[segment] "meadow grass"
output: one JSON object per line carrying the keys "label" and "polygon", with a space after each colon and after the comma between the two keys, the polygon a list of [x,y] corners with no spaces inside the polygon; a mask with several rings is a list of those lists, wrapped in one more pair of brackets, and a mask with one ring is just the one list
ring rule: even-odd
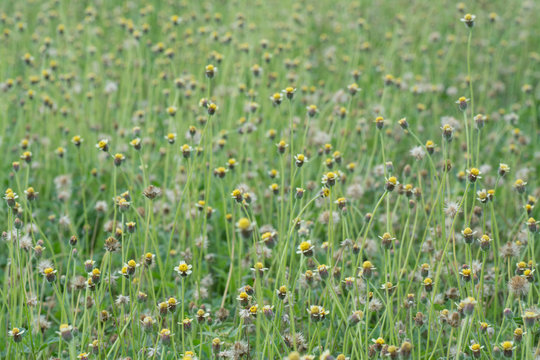
{"label": "meadow grass", "polygon": [[536,205],[539,188],[540,6],[536,1],[328,1],[117,1],[24,0],[0,2],[0,148],[3,155],[0,176],[5,192],[0,210],[0,279],[0,359],[384,359],[540,359],[540,292],[536,259],[540,251]]}

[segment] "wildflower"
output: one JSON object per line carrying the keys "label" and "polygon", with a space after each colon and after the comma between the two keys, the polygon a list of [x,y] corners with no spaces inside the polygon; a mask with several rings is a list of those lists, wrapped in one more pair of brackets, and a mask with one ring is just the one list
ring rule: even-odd
{"label": "wildflower", "polygon": [[239,301],[242,306],[247,306],[249,303],[251,299],[251,296],[244,291],[241,291],[237,297],[238,302]]}
{"label": "wildflower", "polygon": [[285,298],[287,294],[287,287],[283,285],[278,288],[280,289],[276,289],[276,291],[278,298],[282,300],[285,299]]}
{"label": "wildflower", "polygon": [[460,19],[460,21],[464,23],[468,28],[472,28],[474,25],[474,21],[475,23],[476,16],[471,14],[465,14],[463,18]]}
{"label": "wildflower", "polygon": [[381,236],[378,237],[381,239],[381,245],[386,249],[388,249],[392,247],[392,244],[395,239],[396,241],[396,238],[392,237],[393,236],[388,233],[385,233]]}
{"label": "wildflower", "polygon": [[380,337],[376,339],[372,339],[373,344],[374,343],[377,350],[381,350],[382,348],[385,344],[385,340],[381,337]]}
{"label": "wildflower", "polygon": [[422,285],[423,285],[426,291],[427,292],[431,292],[433,288],[433,280],[430,278],[425,278],[423,281]]}
{"label": "wildflower", "polygon": [[432,155],[434,153],[435,145],[432,140],[428,140],[425,145],[426,149],[428,153],[428,154]]}
{"label": "wildflower", "polygon": [[304,163],[308,162],[308,158],[303,154],[296,154],[298,155],[294,156],[296,166],[298,167],[302,167]]}
{"label": "wildflower", "polygon": [[310,240],[306,241],[301,242],[296,253],[299,254],[301,254],[307,257],[309,257],[313,256],[313,253],[314,245],[312,245]]}
{"label": "wildflower", "polygon": [[[177,112],[177,108],[174,106],[169,106],[167,109],[167,114],[171,116],[175,116],[176,112]],[[176,137],[176,135],[173,136]],[[168,138],[167,136],[166,138]]]}
{"label": "wildflower", "polygon": [[535,218],[530,217],[527,221],[527,226],[530,232],[532,233],[536,233],[538,229],[538,226],[537,226],[539,222],[534,219]]}
{"label": "wildflower", "polygon": [[489,200],[488,194],[486,190],[485,189],[481,189],[483,190],[477,191],[477,200],[484,204],[488,202]]}
{"label": "wildflower", "polygon": [[19,157],[27,163],[30,163],[32,159],[32,153],[30,151],[26,151]]}
{"label": "wildflower", "polygon": [[116,166],[120,166],[125,159],[125,157],[124,155],[120,153],[116,153],[113,158],[115,167]]}
{"label": "wildflower", "polygon": [[347,89],[350,95],[353,96],[357,94],[361,90],[358,85],[359,84],[354,83],[347,86]]}
{"label": "wildflower", "polygon": [[450,125],[449,124],[445,124],[441,127],[441,131],[442,129],[444,139],[449,142],[452,141],[453,137],[454,128]]}
{"label": "wildflower", "polygon": [[283,97],[284,96],[280,93],[276,92],[270,98],[270,100],[272,100],[274,106],[278,106],[282,103]]}
{"label": "wildflower", "polygon": [[141,325],[142,325],[144,331],[148,332],[152,331],[153,328],[156,321],[152,316],[147,315],[143,315],[143,317],[141,321]]}
{"label": "wildflower", "polygon": [[288,100],[292,100],[296,91],[296,89],[292,87],[287,87],[282,91],[286,96]]}
{"label": "wildflower", "polygon": [[250,220],[244,217],[245,218],[240,218],[236,224],[236,226],[241,235],[245,238],[250,238],[253,231],[253,226]]}
{"label": "wildflower", "polygon": [[14,339],[12,340],[17,343],[22,341],[23,335],[25,334],[26,330],[22,328],[20,328],[14,327],[12,330],[8,331],[8,336]]}
{"label": "wildflower", "polygon": [[367,279],[371,278],[373,271],[376,269],[370,261],[364,261],[362,265],[362,276]]}
{"label": "wildflower", "polygon": [[527,184],[527,182],[525,182],[521,179],[517,179],[514,183],[513,187],[514,187],[517,192],[521,194],[524,193],[525,189],[525,187]]}
{"label": "wildflower", "polygon": [[513,349],[514,351],[516,347],[515,347],[513,342],[509,341],[505,341],[499,345],[501,346],[504,356],[511,358],[513,355]]}
{"label": "wildflower", "polygon": [[217,72],[218,68],[211,64],[210,64],[205,67],[205,73],[206,77],[210,78],[210,79],[214,77]]}
{"label": "wildflower", "polygon": [[159,332],[159,337],[161,341],[164,345],[169,345],[170,343],[171,338],[172,334],[170,330],[165,328]]}
{"label": "wildflower", "polygon": [[392,176],[386,179],[385,187],[386,191],[390,192],[393,191],[396,186],[400,184],[395,176]]}
{"label": "wildflower", "polygon": [[184,277],[188,276],[192,271],[191,270],[192,266],[188,264],[184,261],[181,261],[179,265],[175,268],[175,270],[180,276]]}
{"label": "wildflower", "polygon": [[278,152],[281,154],[283,154],[288,146],[288,144],[283,140],[280,141],[280,142],[276,144],[277,149],[278,147]]}
{"label": "wildflower", "polygon": [[307,112],[308,116],[313,117],[319,112],[317,106],[315,105],[310,105],[306,108],[307,110]]}
{"label": "wildflower", "polygon": [[15,207],[16,203],[16,199],[18,199],[18,196],[12,189],[8,188],[5,192],[4,198],[6,201],[8,206],[12,208]]}
{"label": "wildflower", "polygon": [[48,282],[51,283],[55,281],[56,279],[56,275],[57,271],[50,267],[48,267],[43,270],[43,274]]}
{"label": "wildflower", "polygon": [[67,342],[69,342],[73,337],[73,328],[71,325],[65,324],[61,324],[59,328],[59,332],[56,332]]}
{"label": "wildflower", "polygon": [[394,285],[390,282],[386,282],[381,285],[380,289],[385,291],[389,293],[390,294],[397,286],[398,285]]}
{"label": "wildflower", "polygon": [[329,313],[329,311],[324,308],[324,307],[316,305],[311,305],[307,310],[308,313],[313,321],[321,321],[325,319],[325,318]]}
{"label": "wildflower", "polygon": [[463,311],[466,315],[470,315],[473,313],[475,305],[477,304],[477,301],[472,297],[467,297],[467,298],[461,301],[459,305],[459,308],[463,309]]}
{"label": "wildflower", "polygon": [[85,352],[80,353],[77,357],[80,360],[88,360],[89,358],[89,354]]}
{"label": "wildflower", "polygon": [[484,347],[477,343],[473,343],[473,344],[469,346],[470,351],[471,350],[474,357],[479,358],[481,355],[481,351]]}
{"label": "wildflower", "polygon": [[65,149],[62,147],[58,147],[55,152],[59,158],[63,158],[65,154]]}
{"label": "wildflower", "polygon": [[168,133],[165,137],[165,138],[170,145],[171,143],[171,145],[175,143],[177,136],[177,134],[175,133]]}
{"label": "wildflower", "polygon": [[472,271],[470,268],[466,267],[467,268],[463,268],[459,273],[461,276],[462,280],[466,281],[464,282],[469,282],[472,278]]}
{"label": "wildflower", "polygon": [[184,158],[188,158],[190,157],[192,152],[193,152],[193,148],[187,144],[185,144],[181,146],[181,148],[182,154]]}
{"label": "wildflower", "polygon": [[262,276],[267,269],[268,271],[268,268],[264,267],[263,263],[261,262],[256,262],[252,268],[250,269],[257,274],[257,275]]}
{"label": "wildflower", "polygon": [[481,175],[482,174],[480,170],[476,168],[472,168],[467,170],[468,178],[471,183],[477,182],[476,181],[476,180],[481,178],[480,174]]}
{"label": "wildflower", "polygon": [[107,139],[102,139],[104,140],[101,140],[96,144],[96,148],[102,151],[107,152],[108,152],[109,148],[108,141]]}
{"label": "wildflower", "polygon": [[456,103],[461,111],[465,111],[467,108],[467,103],[471,100],[464,97],[460,97],[456,102]]}
{"label": "wildflower", "polygon": [[334,186],[336,182],[339,178],[339,176],[337,173],[333,172],[326,172],[328,173],[324,174],[321,181],[323,185]]}
{"label": "wildflower", "polygon": [[224,167],[217,167],[219,168],[215,168],[213,173],[215,174],[213,175],[219,178],[224,178],[228,170]]}
{"label": "wildflower", "polygon": [[534,326],[535,322],[539,320],[540,320],[540,311],[536,308],[531,308],[525,310],[522,316],[524,324],[528,327],[530,327]]}
{"label": "wildflower", "polygon": [[465,241],[467,244],[471,244],[473,240],[473,237],[476,232],[472,231],[473,230],[468,227],[461,231]]}
{"label": "wildflower", "polygon": [[410,357],[412,350],[412,344],[408,341],[404,341],[401,346],[399,350],[400,355],[403,359],[407,359]]}
{"label": "wildflower", "polygon": [[380,116],[375,119],[375,122],[377,129],[381,130],[384,126],[384,118]]}
{"label": "wildflower", "polygon": [[517,327],[514,331],[514,341],[517,343],[521,342],[523,336],[527,333],[522,330],[524,329]]}
{"label": "wildflower", "polygon": [[36,192],[33,187],[28,187],[24,192],[27,198],[27,200],[32,201],[37,199],[39,194],[39,192]]}
{"label": "wildflower", "polygon": [[207,108],[207,111],[209,115],[213,115],[217,112],[219,108],[218,107],[215,103],[210,103]]}
{"label": "wildflower", "polygon": [[480,248],[484,251],[488,251],[490,249],[492,240],[487,234],[483,234],[479,240],[478,240],[480,244]]}

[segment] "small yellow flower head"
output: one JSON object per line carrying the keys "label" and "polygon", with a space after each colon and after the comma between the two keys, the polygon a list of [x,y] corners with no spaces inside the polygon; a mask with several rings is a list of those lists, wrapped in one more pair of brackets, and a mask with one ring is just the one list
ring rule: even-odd
{"label": "small yellow flower head", "polygon": [[386,180],[386,190],[390,191],[394,190],[394,189],[398,184],[399,186],[399,182],[395,176],[391,176],[387,179]]}
{"label": "small yellow flower head", "polygon": [[296,91],[296,89],[292,87],[287,87],[282,91],[286,96],[288,100],[292,100]]}
{"label": "small yellow flower head", "polygon": [[107,139],[103,139],[105,140],[101,140],[96,144],[96,148],[105,152],[107,152],[109,148],[108,141]]}
{"label": "small yellow flower head", "polygon": [[460,21],[464,23],[468,28],[472,28],[474,25],[474,21],[475,23],[476,16],[468,13],[469,14],[465,14],[464,16]]}
{"label": "small yellow flower head", "polygon": [[464,314],[469,315],[470,315],[473,313],[475,305],[477,304],[477,301],[472,297],[467,297],[467,298],[461,301],[459,305],[463,310]]}
{"label": "small yellow flower head", "polygon": [[205,67],[205,73],[206,77],[210,78],[210,79],[214,77],[217,72],[218,68],[211,64],[210,64]]}
{"label": "small yellow flower head", "polygon": [[456,103],[461,111],[465,111],[467,108],[467,103],[471,100],[461,96],[456,102]]}
{"label": "small yellow flower head", "polygon": [[125,156],[124,155],[120,153],[116,153],[113,158],[114,164],[116,166],[120,166],[123,162],[125,160]]}
{"label": "small yellow flower head", "polygon": [[20,157],[20,158],[27,163],[30,163],[32,160],[32,153],[29,151],[24,151]]}
{"label": "small yellow flower head", "polygon": [[160,339],[163,344],[166,345],[170,344],[171,336],[172,335],[170,330],[165,328],[160,331],[159,334]]}
{"label": "small yellow flower head", "polygon": [[236,224],[236,226],[238,230],[243,236],[248,237],[250,236],[253,229],[251,222],[248,218],[242,217],[244,218],[240,218]]}
{"label": "small yellow flower head", "polygon": [[59,330],[58,334],[66,341],[69,342],[73,337],[73,327],[70,325],[66,324],[62,324],[59,326]]}
{"label": "small yellow flower head", "polygon": [[81,143],[83,142],[83,138],[81,136],[77,135],[76,135],[72,137],[71,141],[75,146],[80,147]]}
{"label": "small yellow flower head", "polygon": [[295,163],[297,167],[302,167],[304,163],[306,163],[308,161],[307,157],[303,154],[298,154],[293,158],[295,159]]}
{"label": "small yellow flower head", "polygon": [[56,279],[56,273],[57,271],[50,267],[48,267],[43,270],[43,274],[48,282],[51,283],[55,281]]}
{"label": "small yellow flower head", "polygon": [[510,167],[507,164],[501,163],[499,166],[498,172],[499,176],[503,177],[505,175],[510,171]]}
{"label": "small yellow flower head", "polygon": [[430,292],[432,289],[433,284],[433,280],[430,278],[425,278],[423,281],[423,286],[425,287],[426,291],[426,292]]}
{"label": "small yellow flower head", "polygon": [[521,179],[517,179],[514,183],[514,185],[513,185],[516,191],[521,194],[525,192],[525,188],[527,184],[527,182],[526,182]]}
{"label": "small yellow flower head", "polygon": [[14,327],[13,329],[8,332],[8,335],[13,338],[13,341],[17,343],[22,341],[23,334],[25,333],[25,329]]}
{"label": "small yellow flower head", "polygon": [[283,96],[281,93],[275,92],[270,98],[270,99],[275,107],[281,104],[283,100]]}
{"label": "small yellow flower head", "polygon": [[483,347],[484,346],[479,345],[481,344],[475,343],[469,346],[470,350],[474,353],[472,354],[479,353]]}
{"label": "small yellow flower head", "polygon": [[307,240],[309,241],[302,241],[298,247],[297,254],[301,254],[307,257],[309,257],[313,256],[313,253],[314,245],[311,244],[311,241]]}
{"label": "small yellow flower head", "polygon": [[381,130],[382,128],[383,130],[384,124],[384,118],[381,116],[380,116],[375,119],[375,122],[377,129]]}
{"label": "small yellow flower head", "polygon": [[185,277],[192,273],[192,265],[188,264],[184,261],[182,261],[175,269],[175,270],[180,276]]}
{"label": "small yellow flower head", "polygon": [[468,176],[469,181],[473,183],[477,181],[476,180],[481,178],[481,172],[478,168],[474,168],[474,167],[472,168],[467,170]]}
{"label": "small yellow flower head", "polygon": [[283,154],[288,146],[288,145],[284,140],[280,140],[276,145],[277,148],[279,153],[282,154]]}
{"label": "small yellow flower head", "polygon": [[323,185],[330,186],[330,187],[335,185],[336,181],[339,179],[339,175],[337,173],[333,172],[326,172],[328,173],[324,174],[321,181]]}
{"label": "small yellow flower head", "polygon": [[385,344],[385,340],[381,337],[380,337],[376,339],[372,339],[372,341],[375,345],[376,349],[380,350]]}
{"label": "small yellow flower head", "polygon": [[347,89],[350,95],[353,96],[357,94],[361,89],[359,88],[358,84],[354,83],[349,85],[348,85]]}
{"label": "small yellow flower head", "polygon": [[313,105],[309,105],[306,109],[307,109],[308,116],[313,117],[319,112],[317,106],[312,104]]}
{"label": "small yellow flower head", "polygon": [[483,234],[485,235],[482,235],[478,241],[479,241],[481,250],[486,251],[487,251],[490,249],[492,240],[487,234]]}
{"label": "small yellow flower head", "polygon": [[362,277],[366,279],[370,279],[372,277],[373,273],[374,270],[376,269],[373,264],[369,261],[364,261],[361,268],[361,273]]}
{"label": "small yellow flower head", "polygon": [[209,103],[207,107],[207,111],[209,115],[213,115],[217,112],[219,108],[218,107],[215,103]]}
{"label": "small yellow flower head", "polygon": [[505,341],[500,344],[500,345],[504,355],[509,358],[511,358],[513,355],[513,350],[515,349],[514,344],[513,342],[509,341]]}

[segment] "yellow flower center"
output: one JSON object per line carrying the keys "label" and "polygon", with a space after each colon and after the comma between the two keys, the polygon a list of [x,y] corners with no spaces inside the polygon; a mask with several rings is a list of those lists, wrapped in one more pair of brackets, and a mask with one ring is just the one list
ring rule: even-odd
{"label": "yellow flower center", "polygon": [[178,270],[181,272],[186,272],[188,269],[188,265],[184,263],[183,263],[178,266]]}
{"label": "yellow flower center", "polygon": [[246,218],[241,218],[238,222],[238,228],[241,230],[248,230],[251,225],[250,221]]}

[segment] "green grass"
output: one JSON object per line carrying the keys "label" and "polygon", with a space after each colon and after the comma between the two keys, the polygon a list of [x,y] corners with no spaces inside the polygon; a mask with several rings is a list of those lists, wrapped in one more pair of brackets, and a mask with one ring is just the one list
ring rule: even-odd
{"label": "green grass", "polygon": [[[537,210],[539,158],[540,46],[539,4],[532,1],[478,1],[460,5],[447,0],[362,2],[344,1],[100,1],[1,1],[0,6],[0,90],[0,149],[4,155],[0,175],[6,201],[0,208],[1,228],[0,359],[311,359],[358,359],[395,358],[425,360],[505,357],[526,360],[540,359],[540,292],[536,260],[539,256]],[[473,28],[461,20],[474,13]]]}

